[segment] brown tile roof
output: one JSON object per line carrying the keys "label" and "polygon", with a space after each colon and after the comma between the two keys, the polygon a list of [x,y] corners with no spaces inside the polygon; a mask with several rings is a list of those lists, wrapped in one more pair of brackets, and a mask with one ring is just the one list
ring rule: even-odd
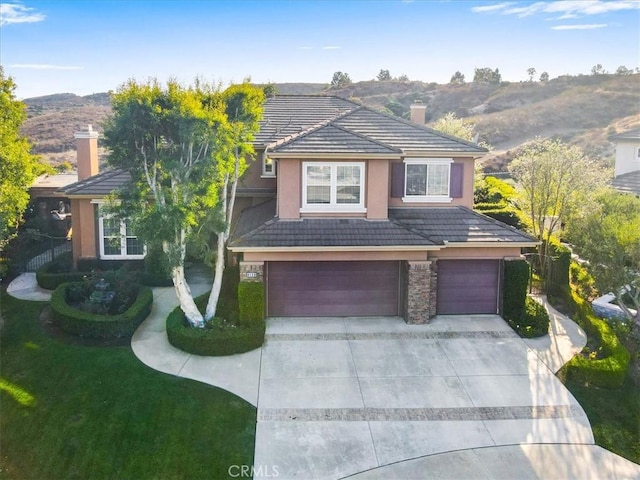
{"label": "brown tile roof", "polygon": [[459,139],[393,116],[378,112],[343,99],[327,96],[277,96],[267,100],[260,132],[254,142],[260,146],[267,146],[271,152],[308,153],[316,146],[318,153],[380,153],[386,148],[389,153],[415,152],[428,154],[433,152],[483,154],[487,150],[474,143]]}
{"label": "brown tile roof", "polygon": [[494,242],[498,243],[521,242],[538,242],[535,238],[501,222],[464,207],[458,206],[456,207],[413,208],[399,208],[389,209],[389,218],[400,225],[418,233],[438,244],[443,244],[447,242]]}
{"label": "brown tile roof", "polygon": [[618,176],[613,179],[611,183],[614,188],[621,192],[626,193],[631,193],[636,195],[640,195],[640,170],[623,174]]}
{"label": "brown tile roof", "polygon": [[68,195],[85,195],[106,196],[114,190],[124,185],[131,180],[130,173],[117,169],[106,171],[75,183],[68,185],[59,190]]}
{"label": "brown tile roof", "polygon": [[513,243],[528,243],[533,246],[536,242],[534,238],[500,222],[463,207],[439,207],[415,209],[389,209],[389,221],[371,221],[364,219],[308,218],[297,220],[281,220],[275,217],[275,202],[268,202],[261,205],[247,209],[242,214],[228,244],[232,250],[245,248],[328,247],[342,246],[346,247],[397,246],[443,246],[448,242],[489,242],[502,245]]}

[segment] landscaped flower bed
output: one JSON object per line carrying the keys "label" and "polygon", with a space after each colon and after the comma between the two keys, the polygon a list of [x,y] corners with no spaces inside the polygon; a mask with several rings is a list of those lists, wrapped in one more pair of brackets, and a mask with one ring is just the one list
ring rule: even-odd
{"label": "landscaped flower bed", "polygon": [[117,338],[130,336],[151,311],[154,296],[150,288],[127,281],[126,273],[119,272],[107,272],[102,276],[95,272],[80,282],[70,282],[59,285],[54,291],[51,298],[51,306],[53,317],[64,331],[76,335],[94,338]]}
{"label": "landscaped flower bed", "polygon": [[[169,343],[186,352],[198,355],[209,356],[221,356],[242,353],[252,350],[261,346],[264,342],[265,324],[264,319],[256,319],[252,321],[238,322],[223,304],[220,310],[226,318],[215,318],[209,321],[204,328],[194,328],[189,325],[180,307],[176,307],[167,317],[166,326]],[[208,293],[195,299],[200,311],[204,310],[208,297]]]}

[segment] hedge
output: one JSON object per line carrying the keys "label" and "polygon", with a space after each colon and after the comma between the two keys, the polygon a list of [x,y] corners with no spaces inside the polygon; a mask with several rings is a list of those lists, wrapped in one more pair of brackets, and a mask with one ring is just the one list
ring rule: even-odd
{"label": "hedge", "polygon": [[[232,322],[227,322],[217,319],[208,322],[206,328],[194,328],[189,325],[182,311],[178,305],[168,316],[166,322],[166,329],[169,343],[175,347],[188,353],[206,356],[221,356],[242,353],[258,348],[263,344],[266,324],[263,319],[249,322],[244,322],[236,325]],[[204,310],[208,297],[208,293],[194,299],[200,310]]]}
{"label": "hedge", "polygon": [[598,359],[587,358],[582,355],[575,355],[564,367],[568,379],[585,384],[608,388],[616,388],[622,385],[627,374],[631,357],[628,351],[621,343],[616,335],[607,322],[595,316],[589,302],[580,298],[573,290],[569,301],[572,301],[575,313],[573,319],[586,331],[589,336],[597,338],[601,346],[604,358]]}
{"label": "hedge", "polygon": [[[85,272],[59,271],[67,267],[64,264],[67,258],[61,258],[62,255],[53,261],[45,264],[36,271],[36,280],[39,286],[48,290],[55,290],[60,285],[64,283],[75,282],[80,282],[86,273]],[[70,269],[71,265],[71,256],[69,253],[69,264],[68,268]]]}
{"label": "hedge", "polygon": [[504,277],[503,300],[503,315],[505,319],[519,319],[522,314],[527,296],[527,291],[530,275],[530,268],[528,263],[524,260],[504,261]]}
{"label": "hedge", "polygon": [[547,255],[554,258],[551,264],[551,268],[547,273],[548,278],[547,280],[548,294],[565,295],[569,288],[569,272],[571,260],[571,253],[570,249],[561,244],[559,240],[552,236],[547,248]]}
{"label": "hedge", "polygon": [[242,324],[259,321],[264,319],[264,286],[262,282],[241,282],[238,286],[239,319]]}
{"label": "hedge", "polygon": [[59,285],[51,295],[51,308],[53,317],[64,331],[75,335],[93,338],[116,338],[130,336],[151,311],[153,300],[153,294],[150,288],[143,286],[139,286],[138,296],[129,309],[120,315],[102,315],[85,312],[77,309],[67,304],[66,297],[67,288],[75,283],[71,282]]}

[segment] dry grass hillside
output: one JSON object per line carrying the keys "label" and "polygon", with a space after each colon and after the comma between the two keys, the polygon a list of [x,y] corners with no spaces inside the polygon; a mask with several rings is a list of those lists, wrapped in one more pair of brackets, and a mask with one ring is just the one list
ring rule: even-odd
{"label": "dry grass hillside", "polygon": [[[446,85],[416,81],[368,81],[355,83],[343,88],[331,88],[325,84],[288,83],[275,85],[280,94],[331,94],[354,100],[373,108],[407,118],[410,104],[419,99],[427,106],[427,123],[431,123],[450,111],[474,123],[481,139],[494,146],[494,151],[487,156],[485,164],[489,170],[502,170],[519,146],[537,137],[560,137],[569,142],[579,145],[590,155],[606,158],[612,156],[612,146],[606,138],[612,134],[640,126],[640,74],[628,75],[602,75],[564,76],[545,82],[503,83],[499,85],[480,84]],[[62,94],[26,99],[29,117],[24,126],[24,132],[33,142],[35,151],[54,164],[75,159],[73,132],[89,122],[98,128],[110,111],[108,93],[81,97],[71,94]]]}

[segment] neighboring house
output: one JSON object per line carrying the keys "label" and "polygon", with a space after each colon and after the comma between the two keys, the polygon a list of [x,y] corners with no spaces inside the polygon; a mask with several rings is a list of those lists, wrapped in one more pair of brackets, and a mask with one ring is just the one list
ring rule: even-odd
{"label": "neighboring house", "polygon": [[612,186],[622,193],[631,193],[636,195],[640,195],[640,129],[633,130],[610,136],[609,140],[616,144],[616,154],[614,178],[612,182]]}
{"label": "neighboring house", "polygon": [[[375,111],[344,99],[328,96],[279,96],[266,100],[263,120],[255,141],[257,158],[245,175],[238,190],[237,209],[240,213],[229,242],[230,254],[240,263],[241,281],[264,282],[267,316],[353,316],[402,315],[409,323],[423,323],[436,314],[500,313],[503,262],[521,258],[521,248],[537,246],[535,238],[473,211],[474,160],[487,151],[473,143],[442,134],[424,126],[425,105],[412,106],[413,123]],[[124,224],[116,225],[99,214],[99,206],[104,196],[127,180],[127,173],[112,171],[90,176],[63,190],[70,197],[74,223],[74,260],[84,257],[110,259],[139,258],[144,254],[141,245]],[[79,153],[93,149],[79,144],[97,142],[95,132],[77,133]]]}

